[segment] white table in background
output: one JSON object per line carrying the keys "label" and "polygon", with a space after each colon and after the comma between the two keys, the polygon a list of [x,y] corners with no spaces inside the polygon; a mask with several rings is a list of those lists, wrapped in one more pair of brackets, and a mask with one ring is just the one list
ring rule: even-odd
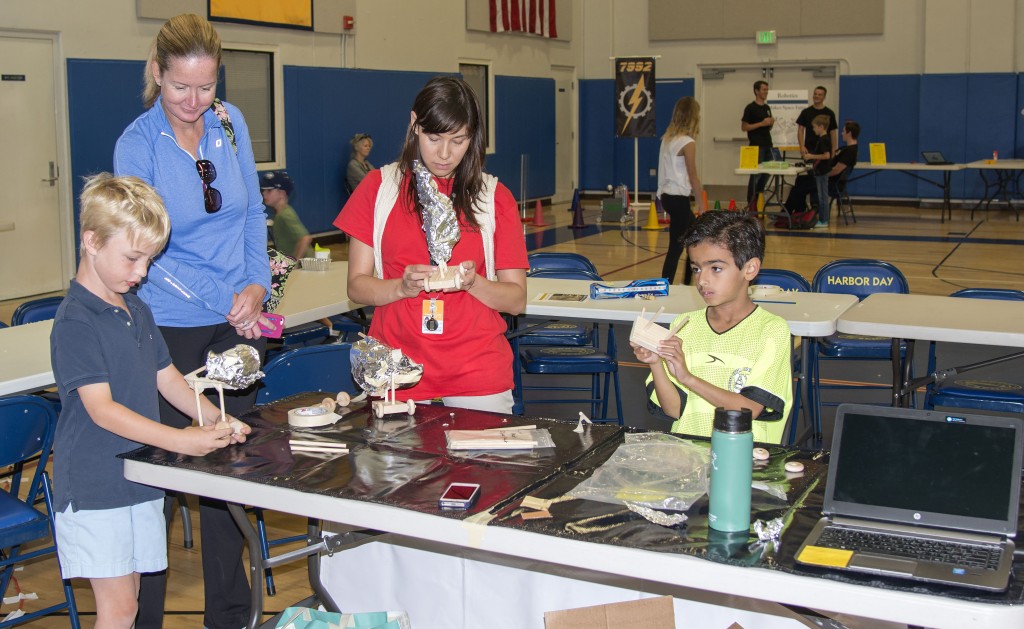
{"label": "white table in background", "polygon": [[786,182],[785,177],[795,177],[811,170],[806,166],[790,166],[786,168],[763,168],[759,166],[755,168],[734,168],[734,174],[747,176],[768,175],[771,179],[767,188],[768,193],[765,198],[764,208],[774,205],[784,208]]}
{"label": "white table in background", "polygon": [[[52,327],[52,320],[0,329],[0,396],[35,391],[54,386],[55,381],[51,366],[49,338]],[[337,261],[331,264],[329,270],[322,272],[297,269],[291,273],[285,285],[285,293],[276,312],[285,316],[286,326],[294,326],[350,311],[362,306],[347,298],[347,262]]]}
{"label": "white table in background", "polygon": [[[894,351],[894,405],[903,402],[908,398],[909,368],[912,360],[913,342],[919,340],[1024,348],[1024,302],[908,294],[878,293],[869,296],[843,313],[837,321],[837,328],[840,332],[893,338]],[[898,345],[901,338],[908,342],[907,358],[902,368],[898,359]]]}
{"label": "white table in background", "polygon": [[[946,212],[952,218],[951,199],[951,175],[968,167],[964,164],[952,164],[932,165],[920,163],[909,163],[897,162],[882,164],[877,164],[858,162],[855,167],[855,171],[870,171],[849,178],[850,182],[872,175],[885,170],[899,172],[938,187],[943,191],[943,209],[940,221],[944,223]],[[942,183],[937,182],[930,178],[918,174],[918,172],[936,172],[942,175]]]}
{"label": "white table in background", "polygon": [[[665,311],[656,321],[667,324],[680,314],[700,309],[707,306],[693,286],[671,285],[668,296],[651,299],[613,299],[593,300],[589,298],[591,281],[544,278],[527,278],[527,315],[615,322],[633,322],[644,308],[650,317],[664,306]],[[755,298],[754,302],[768,311],[785,319],[793,335],[807,337],[819,337],[831,335],[836,331],[836,322],[840,315],[858,301],[853,295],[803,292],[788,292],[766,298]],[[589,295],[585,301],[537,300],[541,294],[572,294]],[[628,282],[601,282],[608,285],[621,285]]]}
{"label": "white table in background", "polygon": [[[980,200],[974,209],[978,209],[984,204],[987,211],[992,202],[1001,198],[1006,202],[1009,209],[1013,212],[1019,222],[1020,212],[1013,203],[1013,197],[1021,195],[1020,182],[1021,177],[1024,172],[1024,160],[1018,159],[1008,159],[1006,160],[980,160],[966,164],[967,168],[977,170],[985,186],[984,198]],[[986,171],[991,171],[995,178],[991,183],[986,175]]]}
{"label": "white table in background", "polygon": [[52,327],[52,320],[43,321],[0,329],[0,396],[40,390],[55,385],[51,366],[49,338]]}

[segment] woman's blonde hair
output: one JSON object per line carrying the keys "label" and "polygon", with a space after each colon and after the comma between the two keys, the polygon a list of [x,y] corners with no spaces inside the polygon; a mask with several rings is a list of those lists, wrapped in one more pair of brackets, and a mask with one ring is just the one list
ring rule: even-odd
{"label": "woman's blonde hair", "polygon": [[663,136],[663,139],[669,139],[682,135],[686,135],[695,138],[699,132],[700,112],[700,104],[692,97],[687,96],[679,99],[675,105],[670,123]]}
{"label": "woman's blonde hair", "polygon": [[160,93],[160,88],[153,76],[152,69],[153,61],[157,63],[161,74],[167,70],[172,59],[193,57],[214,59],[219,67],[222,59],[222,49],[219,35],[206,19],[194,14],[181,14],[170,19],[162,26],[151,46],[144,72],[144,82],[143,101],[146,109],[152,107]]}
{"label": "woman's blonde hair", "polygon": [[161,251],[166,244],[170,233],[170,220],[161,197],[154,189],[139,178],[130,176],[116,177],[108,173],[101,173],[86,179],[80,198],[80,255],[85,256],[84,232],[90,231],[94,234],[92,242],[95,247],[102,248],[110,239],[123,230],[129,241],[138,246],[153,247]]}

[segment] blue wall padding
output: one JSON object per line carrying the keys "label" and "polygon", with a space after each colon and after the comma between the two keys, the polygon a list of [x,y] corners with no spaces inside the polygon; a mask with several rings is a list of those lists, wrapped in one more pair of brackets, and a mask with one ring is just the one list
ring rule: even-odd
{"label": "blue wall padding", "polygon": [[578,94],[579,145],[578,150],[579,178],[579,187],[584,190],[604,189],[608,185],[617,185],[614,160],[614,80],[580,80]]}
{"label": "blue wall padding", "polygon": [[[288,170],[295,182],[294,206],[310,232],[333,230],[332,222],[347,199],[344,183],[344,172],[350,157],[349,139],[356,133],[369,133],[374,138],[374,147],[369,159],[377,168],[397,159],[403,145],[414,98],[434,73],[355,70],[288,66],[285,70],[285,97]],[[520,153],[529,154],[528,198],[550,196],[554,191],[554,80],[496,76],[495,80],[496,142],[497,151],[487,156],[486,170],[495,175],[518,197],[520,177]]]}
{"label": "blue wall padding", "polygon": [[[1003,160],[1024,155],[1024,74],[975,74],[842,76],[840,80],[839,113],[841,120],[856,119],[862,126],[860,161],[868,162],[870,142],[885,142],[889,162],[921,161],[921,150],[941,150],[952,162],[990,158],[995,149]],[[376,142],[369,160],[379,166],[395,160],[403,142],[413,98],[434,73],[381,71],[285,66],[284,87],[287,168],[297,184],[293,203],[311,232],[327,230],[346,199],[343,178],[350,152],[349,138],[356,132],[370,133]],[[67,59],[72,191],[77,199],[83,176],[111,169],[114,143],[126,126],[141,113],[142,61]],[[555,191],[555,87],[552,79],[495,76],[496,152],[487,156],[487,170],[500,178],[517,197],[520,192],[520,154],[529,154],[528,199],[549,196]],[[596,190],[621,183],[633,186],[634,140],[615,138],[615,82],[610,79],[579,80],[578,179],[581,189]],[[694,94],[694,79],[665,79],[657,82],[656,101],[657,137],[639,140],[639,188],[645,192],[655,191],[658,147],[677,98]],[[853,195],[912,198],[939,198],[940,189],[899,173],[883,172],[851,183]],[[969,170],[953,176],[953,198],[977,198],[981,192],[979,173]],[[97,86],[102,87],[103,99],[97,98]]]}
{"label": "blue wall padding", "polygon": [[101,172],[112,170],[114,145],[127,125],[144,111],[141,98],[144,61],[118,61],[68,58],[67,62],[68,88],[68,103],[72,188],[74,199],[74,229],[77,252],[78,242],[78,197],[81,191],[83,177]]}
{"label": "blue wall padding", "polygon": [[633,138],[616,138],[615,122],[616,96],[614,79],[580,80],[579,101],[580,121],[579,174],[580,188],[586,190],[598,190],[624,183],[632,190],[634,186],[634,144],[639,155],[637,162],[639,188],[641,192],[654,192],[657,187],[657,176],[650,174],[651,169],[657,170],[661,135],[667,127],[676,101],[683,96],[694,96],[695,79],[672,79],[656,81],[655,100],[656,138],[640,138],[635,144]]}
{"label": "blue wall padding", "polygon": [[396,159],[403,144],[414,98],[433,73],[375,71],[286,66],[284,72],[286,151],[287,170],[295,182],[293,205],[310,232],[334,230],[332,223],[347,198],[344,177],[351,152],[350,137],[359,132],[373,136],[374,146],[368,160],[378,168]]}
{"label": "blue wall padding", "polygon": [[549,197],[554,194],[556,186],[555,141],[555,83],[553,79],[495,76],[495,152],[487,156],[486,170],[497,177],[520,201],[521,189],[522,155],[527,155],[526,199]]}
{"label": "blue wall padding", "polygon": [[[1015,149],[1013,155],[1016,158],[1024,158],[1024,74],[1018,74],[1017,77],[1016,103],[1014,109],[1016,117]],[[1000,153],[1001,158],[1003,153]]]}
{"label": "blue wall padding", "polygon": [[[991,159],[994,150],[998,152],[1001,159],[1011,158],[1014,154],[1014,139],[1019,115],[1017,105],[1011,109],[1008,105],[1017,101],[1017,74],[1002,73],[998,74],[967,74],[967,118],[965,122],[966,134],[965,152],[961,159],[965,162]],[[979,171],[967,169],[964,173],[963,197],[970,199],[981,198],[984,190]],[[959,161],[954,157],[950,161]]]}

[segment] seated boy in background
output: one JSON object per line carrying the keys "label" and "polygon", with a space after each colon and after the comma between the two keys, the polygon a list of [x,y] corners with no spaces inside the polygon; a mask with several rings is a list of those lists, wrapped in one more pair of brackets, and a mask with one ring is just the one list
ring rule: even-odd
{"label": "seated boy in background", "polygon": [[[161,198],[152,188],[136,177],[114,177],[104,173],[87,180],[80,199],[80,265],[54,320],[50,341],[51,361],[62,404],[53,450],[55,535],[63,578],[89,578],[95,596],[98,627],[134,626],[141,573],[164,571],[167,565],[163,490],[125,480],[122,460],[116,456],[147,444],[185,455],[201,456],[231,443],[244,441],[251,428],[230,417],[221,418],[219,409],[205,397],[200,396],[203,427],[174,428],[160,424],[158,395],[189,416],[198,420],[194,394],[172,362],[166,345],[148,307],[130,290],[145,278],[150,262],[165,246],[171,226]],[[217,426],[220,419],[234,423]]]}
{"label": "seated boy in background", "polygon": [[764,230],[760,222],[746,213],[712,211],[699,216],[684,237],[684,244],[693,270],[694,284],[707,304],[706,308],[681,315],[672,322],[673,327],[685,316],[690,319],[676,335],[661,342],[656,353],[631,343],[637,358],[651,367],[647,388],[651,403],[675,420],[671,432],[710,436],[716,407],[731,409],[749,408],[752,412],[754,441],[780,443],[792,399],[792,383],[790,361],[790,333],[786,321],[754,304],[748,294],[748,287],[760,270],[765,248]]}
{"label": "seated boy in background", "polygon": [[275,248],[282,253],[297,259],[313,256],[310,246],[312,242],[312,238],[296,212],[289,203],[294,187],[291,177],[285,171],[273,171],[263,174],[259,181],[264,204],[274,210],[271,228]]}

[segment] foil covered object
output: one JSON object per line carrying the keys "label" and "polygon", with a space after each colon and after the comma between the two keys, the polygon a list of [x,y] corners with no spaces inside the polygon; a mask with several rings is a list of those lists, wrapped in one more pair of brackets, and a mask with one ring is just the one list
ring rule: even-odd
{"label": "foil covered object", "polygon": [[396,389],[408,388],[419,382],[423,372],[423,366],[413,362],[400,351],[382,343],[373,337],[364,337],[352,345],[350,359],[353,379],[361,389],[371,395],[382,396],[384,392],[392,386],[392,379]]}
{"label": "foil covered object", "polygon": [[221,382],[234,388],[242,389],[248,387],[265,375],[260,369],[260,359],[258,351],[254,347],[243,344],[239,344],[221,353],[209,352],[206,363],[206,379]]}
{"label": "foil covered object", "polygon": [[452,199],[440,192],[431,172],[418,160],[413,161],[413,170],[415,175],[418,198],[422,207],[422,221],[432,265],[446,264],[451,259],[453,248],[461,237],[457,214],[454,209]]}
{"label": "foil covered object", "polygon": [[754,523],[753,528],[760,542],[779,542],[784,525],[783,518],[776,518],[768,521],[758,520]]}

